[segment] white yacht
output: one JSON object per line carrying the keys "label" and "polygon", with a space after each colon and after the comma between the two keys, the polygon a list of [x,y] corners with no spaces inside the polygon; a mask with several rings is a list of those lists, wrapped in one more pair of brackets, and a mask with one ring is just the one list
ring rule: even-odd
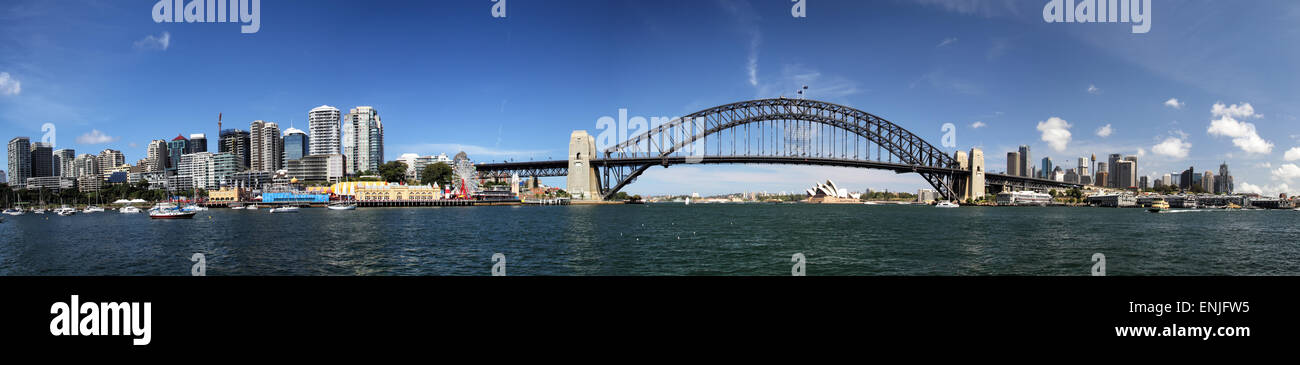
{"label": "white yacht", "polygon": [[334,210],[355,210],[357,206],[355,204],[339,203],[334,204],[330,204],[327,209]]}
{"label": "white yacht", "polygon": [[119,208],[119,213],[124,214],[138,214],[142,212],[141,209],[138,208],[134,206],[125,206],[120,209]]}
{"label": "white yacht", "polygon": [[72,208],[66,205],[64,205],[52,211],[59,216],[69,216],[73,215],[77,212],[75,208]]}
{"label": "white yacht", "polygon": [[940,202],[934,207],[941,208],[958,208],[959,204],[949,201],[942,201],[944,202]]}
{"label": "white yacht", "polygon": [[81,212],[86,213],[91,213],[102,212],[106,211],[103,208],[91,205],[86,208]]}
{"label": "white yacht", "polygon": [[274,208],[269,211],[269,213],[299,213],[299,207],[289,206]]}
{"label": "white yacht", "polygon": [[25,212],[19,209],[14,208],[10,208],[3,211],[3,214],[13,216],[17,216],[25,214]]}

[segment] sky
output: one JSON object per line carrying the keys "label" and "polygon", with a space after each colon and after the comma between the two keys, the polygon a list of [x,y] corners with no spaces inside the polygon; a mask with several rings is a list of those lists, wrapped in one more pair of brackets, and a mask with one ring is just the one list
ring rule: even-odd
{"label": "sky", "polygon": [[[1125,23],[1047,23],[1043,16],[1045,0],[963,0],[805,1],[806,17],[793,18],[791,0],[507,0],[505,18],[492,17],[494,1],[261,1],[259,31],[244,35],[238,23],[155,22],[151,14],[156,1],[7,0],[0,7],[0,140],[24,135],[40,141],[47,123],[54,126],[56,147],[89,153],[118,148],[133,163],[144,156],[148,141],[205,132],[215,150],[217,113],[222,113],[226,127],[246,128],[255,119],[305,129],[308,110],[319,105],[376,107],[384,123],[387,161],[406,153],[452,155],[463,150],[475,161],[563,159],[572,130],[598,133],[597,120],[625,109],[633,116],[678,116],[736,101],[792,95],[802,85],[808,85],[807,97],[849,106],[883,117],[938,145],[946,122],[957,126],[956,149],[983,148],[989,172],[1005,171],[1005,153],[1029,144],[1034,160],[1047,157],[1070,166],[1080,156],[1139,155],[1139,174],[1156,177],[1188,168],[1217,171],[1223,161],[1231,167],[1238,191],[1300,193],[1300,133],[1299,126],[1300,1],[1153,1],[1148,33],[1136,33]],[[918,175],[848,168],[753,165],[654,167],[624,191],[643,194],[801,191],[828,178],[851,190],[915,191],[929,186]],[[563,178],[548,178],[543,183],[563,186]]]}

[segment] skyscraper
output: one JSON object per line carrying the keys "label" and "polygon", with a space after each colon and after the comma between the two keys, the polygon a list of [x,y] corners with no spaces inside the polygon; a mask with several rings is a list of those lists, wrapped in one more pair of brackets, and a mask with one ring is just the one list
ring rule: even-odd
{"label": "skyscraper", "polygon": [[0,184],[6,184],[8,183],[7,176],[4,170],[0,170]]}
{"label": "skyscraper", "polygon": [[1189,190],[1193,188],[1194,182],[1194,167],[1190,167],[1182,173],[1179,182],[1179,188],[1185,190]]}
{"label": "skyscraper", "polygon": [[1041,170],[1042,176],[1038,176],[1039,178],[1048,179],[1052,179],[1053,169],[1053,163],[1050,157],[1044,157],[1041,162]]}
{"label": "skyscraper", "polygon": [[[1107,185],[1109,182],[1109,168],[1107,162],[1098,162],[1095,174],[1094,185],[1102,187],[1110,187]],[[1104,176],[1106,178],[1101,178]]]}
{"label": "skyscraper", "polygon": [[180,165],[181,157],[189,151],[189,141],[184,136],[177,134],[179,135],[167,143],[168,163],[166,170],[167,171],[175,173]]}
{"label": "skyscraper", "polygon": [[1108,175],[1108,179],[1105,186],[1115,188],[1122,188],[1125,186],[1120,186],[1121,184],[1116,180],[1118,177],[1118,167],[1117,162],[1123,159],[1120,154],[1110,154],[1108,157],[1108,168],[1109,166]]}
{"label": "skyscraper", "polygon": [[285,161],[301,159],[302,157],[310,154],[309,136],[303,131],[292,127],[284,131],[284,153],[283,160]]}
{"label": "skyscraper", "polygon": [[167,149],[167,142],[163,140],[152,140],[147,147],[146,162],[145,170],[151,172],[161,172],[167,169],[169,161],[169,155]]}
{"label": "skyscraper", "polygon": [[240,163],[240,170],[248,169],[251,165],[250,142],[250,133],[239,129],[227,129],[220,132],[219,140],[219,152],[226,153],[230,153],[236,156],[236,160]]}
{"label": "skyscraper", "polygon": [[1079,176],[1089,176],[1089,169],[1090,165],[1089,161],[1087,157],[1080,157],[1078,160],[1078,165],[1076,171]]}
{"label": "skyscraper", "polygon": [[1019,152],[1007,152],[1007,163],[1006,174],[1012,176],[1019,176],[1021,172],[1019,165],[1020,161]]}
{"label": "skyscraper", "polygon": [[98,159],[100,166],[100,173],[105,174],[109,172],[113,169],[124,164],[125,164],[125,158],[121,151],[106,149],[99,154]]}
{"label": "skyscraper", "polygon": [[1033,162],[1030,156],[1030,147],[1026,145],[1020,145],[1018,153],[1019,153],[1020,161],[1019,165],[1021,170],[1018,176],[1028,177],[1032,176],[1031,170],[1032,168]]}
{"label": "skyscraper", "polygon": [[340,154],[340,110],[334,107],[326,105],[321,106],[313,109],[309,113],[309,132],[310,130],[308,153],[310,155],[325,154]]}
{"label": "skyscraper", "polygon": [[15,189],[24,189],[26,185],[26,180],[32,176],[31,165],[31,145],[29,137],[15,137],[8,142],[7,150],[9,178],[12,182],[10,185]]}
{"label": "skyscraper", "polygon": [[258,120],[251,123],[250,128],[250,169],[254,171],[265,171],[272,172],[282,168],[283,143],[277,123]]}
{"label": "skyscraper", "polygon": [[1122,184],[1126,184],[1125,187],[1138,187],[1138,173],[1139,169],[1138,164],[1138,157],[1133,155],[1129,155],[1124,158],[1125,161],[1131,161],[1132,163],[1131,168],[1132,170],[1129,175],[1132,179],[1128,181],[1122,182]]}
{"label": "skyscraper", "polygon": [[52,176],[73,177],[77,177],[74,170],[76,153],[74,149],[61,149],[53,151],[53,160],[54,172]]}
{"label": "skyscraper", "polygon": [[53,148],[49,143],[41,142],[31,143],[30,159],[31,167],[31,177],[43,177],[54,176],[53,157]]}
{"label": "skyscraper", "polygon": [[347,167],[349,171],[360,172],[364,171],[377,172],[379,167],[383,162],[383,126],[379,115],[375,109],[369,106],[358,106],[350,111],[344,118],[343,139],[342,143]]}
{"label": "skyscraper", "polygon": [[1149,180],[1148,176],[1141,176],[1139,179],[1138,188],[1143,190],[1148,189],[1149,189]]}
{"label": "skyscraper", "polygon": [[1118,176],[1111,179],[1120,185],[1113,186],[1113,188],[1124,189],[1137,188],[1136,180],[1134,174],[1133,161],[1123,160],[1115,162],[1117,165],[1110,167],[1117,172]]}
{"label": "skyscraper", "polygon": [[1215,177],[1212,172],[1206,170],[1203,174],[1202,183],[1202,187],[1207,192],[1214,192],[1215,182]]}
{"label": "skyscraper", "polygon": [[191,134],[188,144],[189,149],[187,153],[192,153],[207,152],[208,150],[207,144],[206,135],[202,133],[198,133],[196,134]]}
{"label": "skyscraper", "polygon": [[1219,194],[1233,194],[1233,183],[1228,166],[1225,162],[1220,165],[1218,177],[1216,179],[1214,193]]}

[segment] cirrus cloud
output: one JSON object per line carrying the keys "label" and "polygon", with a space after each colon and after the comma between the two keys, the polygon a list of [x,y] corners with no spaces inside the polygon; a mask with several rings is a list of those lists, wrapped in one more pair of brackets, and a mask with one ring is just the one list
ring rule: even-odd
{"label": "cirrus cloud", "polygon": [[6,72],[0,72],[0,95],[10,96],[19,94],[21,91],[21,82],[12,78],[10,74]]}
{"label": "cirrus cloud", "polygon": [[92,131],[77,137],[76,142],[80,144],[86,144],[88,145],[110,143],[116,141],[120,138],[106,135],[99,131],[92,128]]}
{"label": "cirrus cloud", "polygon": [[165,31],[158,35],[149,35],[133,43],[136,49],[147,50],[167,50],[170,46],[170,32]]}

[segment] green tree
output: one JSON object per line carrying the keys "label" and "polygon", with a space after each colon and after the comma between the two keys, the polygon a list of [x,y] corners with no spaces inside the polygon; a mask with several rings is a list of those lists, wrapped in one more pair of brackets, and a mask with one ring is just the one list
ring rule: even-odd
{"label": "green tree", "polygon": [[399,161],[390,161],[379,166],[379,174],[384,181],[389,182],[404,182],[406,178],[407,165],[403,162]]}
{"label": "green tree", "polygon": [[446,187],[451,183],[453,176],[452,168],[444,162],[438,162],[436,163],[427,165],[421,173],[421,178],[420,183],[426,185],[435,183],[442,187]]}

